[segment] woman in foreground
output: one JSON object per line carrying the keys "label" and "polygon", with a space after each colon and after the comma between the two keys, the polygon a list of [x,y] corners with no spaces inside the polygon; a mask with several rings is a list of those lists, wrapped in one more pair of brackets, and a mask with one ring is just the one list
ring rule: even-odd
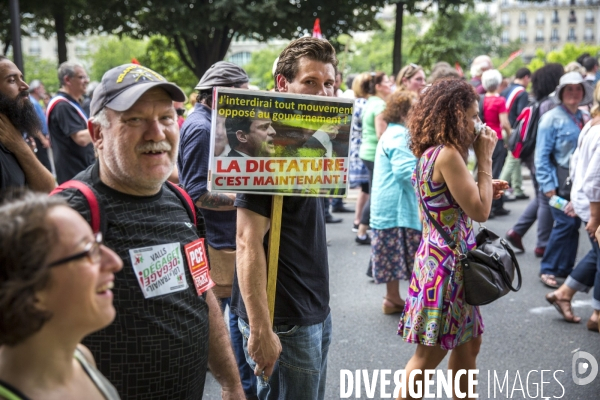
{"label": "woman in foreground", "polygon": [[94,359],[88,349],[80,344],[85,336],[110,324],[115,316],[111,289],[115,273],[122,268],[122,262],[114,252],[103,245],[100,234],[93,234],[87,222],[60,199],[29,193],[22,198],[5,203],[0,206],[0,318],[0,397],[9,400],[44,399],[105,399],[112,400],[120,398],[114,388],[95,367]]}
{"label": "woman in foreground", "polygon": [[[424,213],[425,206],[439,224],[454,236],[462,252],[472,250],[476,244],[471,220],[483,223],[488,218],[493,198],[500,196],[508,184],[502,181],[492,182],[492,155],[498,139],[496,133],[488,127],[479,129],[478,102],[479,97],[469,83],[459,80],[440,80],[432,85],[413,108],[408,126],[411,138],[411,149],[418,160],[413,179],[423,222],[422,239],[416,255],[404,312],[400,320],[398,333],[408,342],[417,344],[416,352],[404,369],[408,378],[412,370],[435,369],[451,349],[448,370],[474,369],[484,327],[479,308],[465,303],[461,268],[456,255],[447,245]],[[473,144],[479,167],[477,184],[467,168],[468,147]],[[467,375],[460,377],[460,391],[467,392]],[[408,391],[406,398],[399,394],[400,398],[413,399]]]}

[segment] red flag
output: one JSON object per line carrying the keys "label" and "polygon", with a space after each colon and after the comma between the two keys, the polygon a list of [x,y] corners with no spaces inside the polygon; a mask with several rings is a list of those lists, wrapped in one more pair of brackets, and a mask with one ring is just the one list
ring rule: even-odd
{"label": "red flag", "polygon": [[314,23],[312,37],[315,37],[321,39],[323,38],[321,31],[320,24],[320,19],[318,18],[317,17]]}
{"label": "red flag", "polygon": [[520,49],[516,51],[512,53],[511,53],[507,60],[497,69],[500,70],[501,70],[505,68],[506,67],[519,56],[524,52],[522,51],[524,50]]}
{"label": "red flag", "polygon": [[463,76],[464,78],[464,73],[459,63],[457,61],[455,64],[455,68],[462,78]]}
{"label": "red flag", "polygon": [[139,61],[135,58],[132,58],[131,61],[132,64],[140,65]]}

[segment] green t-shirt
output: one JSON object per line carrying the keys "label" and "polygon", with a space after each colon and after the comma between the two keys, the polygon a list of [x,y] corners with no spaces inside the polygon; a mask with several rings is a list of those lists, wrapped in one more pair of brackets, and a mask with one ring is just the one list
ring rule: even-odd
{"label": "green t-shirt", "polygon": [[367,101],[364,107],[362,123],[363,130],[362,133],[362,141],[359,152],[359,156],[361,159],[373,162],[374,161],[378,140],[375,128],[375,117],[384,111],[386,107],[386,102],[382,99],[376,96],[371,96]]}

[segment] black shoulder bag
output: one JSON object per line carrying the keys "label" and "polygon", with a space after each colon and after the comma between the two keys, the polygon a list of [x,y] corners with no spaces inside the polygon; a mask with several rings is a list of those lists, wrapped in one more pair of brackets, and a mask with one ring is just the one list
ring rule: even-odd
{"label": "black shoulder bag", "polygon": [[[514,251],[507,242],[488,229],[482,226],[476,237],[476,248],[469,251],[465,254],[458,250],[458,257],[463,270],[463,280],[466,302],[471,305],[476,306],[488,304],[505,295],[510,291],[516,292],[521,289],[522,279],[520,269]],[[423,199],[419,188],[417,188],[422,205],[428,219],[454,252],[457,248],[457,243],[431,215]],[[518,284],[516,288],[511,285],[516,271],[518,278]]]}

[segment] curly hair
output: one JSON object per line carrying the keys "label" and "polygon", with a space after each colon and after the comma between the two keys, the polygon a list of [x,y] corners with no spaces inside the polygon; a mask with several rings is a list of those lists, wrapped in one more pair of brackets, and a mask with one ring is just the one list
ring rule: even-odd
{"label": "curly hair", "polygon": [[46,266],[46,258],[51,249],[56,243],[57,232],[54,226],[48,223],[47,216],[50,209],[59,206],[67,206],[65,201],[55,196],[51,197],[30,192],[17,192],[0,206],[0,267],[0,327],[0,345],[14,346],[38,331],[51,316],[49,312],[39,309],[36,305],[36,293],[48,285],[51,270]]}
{"label": "curly hair", "polygon": [[404,123],[413,104],[417,97],[416,93],[404,90],[394,92],[388,101],[385,109],[382,115],[383,119],[388,123]]}
{"label": "curly hair", "polygon": [[445,79],[434,82],[421,96],[420,100],[414,104],[408,119],[408,128],[411,138],[410,149],[418,159],[430,147],[438,145],[445,145],[456,148],[465,158],[472,140],[472,133],[467,131],[467,110],[479,97],[472,86],[463,80],[455,79]]}

